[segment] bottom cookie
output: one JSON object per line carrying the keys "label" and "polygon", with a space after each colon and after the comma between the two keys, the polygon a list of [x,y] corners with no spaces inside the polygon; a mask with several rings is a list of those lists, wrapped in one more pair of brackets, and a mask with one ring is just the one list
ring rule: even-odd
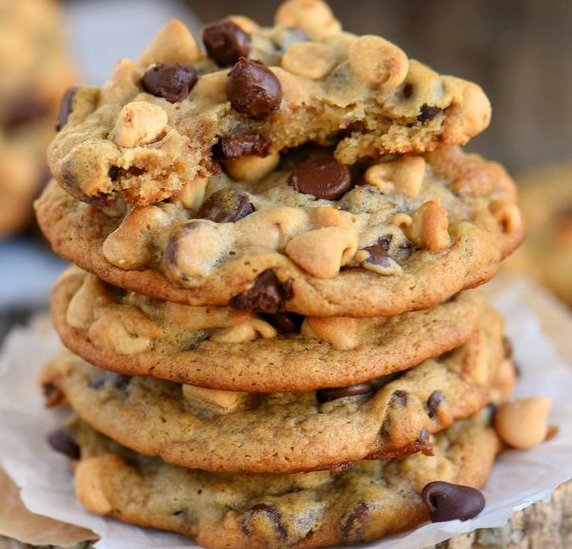
{"label": "bottom cookie", "polygon": [[[79,447],[79,459],[73,462],[76,478],[76,493],[82,504],[96,514],[113,516],[127,523],[176,532],[189,536],[205,547],[246,548],[305,548],[365,542],[413,527],[429,519],[430,513],[420,494],[429,482],[443,481],[480,488],[485,484],[500,446],[499,440],[490,426],[490,412],[485,410],[467,420],[460,421],[434,438],[434,456],[418,454],[400,460],[360,462],[336,471],[275,475],[235,475],[192,470],[166,464],[157,458],[146,457],[123,448],[78,420],[71,427],[71,433]],[[456,508],[463,508],[468,504],[461,493]]]}

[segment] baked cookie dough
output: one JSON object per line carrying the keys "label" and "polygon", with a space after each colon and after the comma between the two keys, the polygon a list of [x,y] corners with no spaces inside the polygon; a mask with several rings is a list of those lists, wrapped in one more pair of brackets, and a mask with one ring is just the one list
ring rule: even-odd
{"label": "baked cookie dough", "polygon": [[77,423],[71,428],[82,455],[74,464],[77,497],[87,509],[100,515],[109,515],[128,523],[177,532],[190,536],[203,547],[251,548],[256,549],[305,548],[366,542],[413,527],[429,519],[429,512],[420,495],[425,485],[434,481],[443,481],[480,488],[485,484],[500,446],[497,436],[489,426],[489,414],[484,412],[464,421],[460,421],[433,439],[434,455],[430,457],[421,454],[388,461],[358,462],[343,470],[287,475],[241,475],[213,473],[176,467],[126,450],[81,423]]}
{"label": "baked cookie dough", "polygon": [[[361,166],[354,186],[349,171],[323,150],[287,154],[280,165],[257,182],[233,181],[223,173],[192,185],[188,193],[170,201],[147,206],[97,208],[74,199],[52,181],[36,205],[39,224],[57,253],[112,284],[159,299],[195,305],[229,305],[244,310],[272,313],[290,311],[312,316],[377,317],[432,307],[463,289],[476,286],[494,277],[501,259],[513,251],[524,237],[514,184],[501,166],[455,148],[443,146],[423,156],[393,157]],[[342,195],[316,198],[332,191],[331,182],[344,186]]]}
{"label": "baked cookie dough", "polygon": [[118,196],[133,204],[145,205],[163,200],[180,191],[189,182],[214,170],[219,161],[239,164],[249,155],[270,165],[281,151],[307,143],[333,146],[336,159],[348,165],[366,157],[431,151],[440,143],[463,144],[489,126],[491,105],[479,86],[451,76],[443,76],[407,56],[400,48],[377,36],[357,36],[344,32],[324,2],[295,0],[284,3],[277,11],[275,27],[263,28],[245,18],[228,18],[206,26],[203,33],[204,52],[184,24],[173,20],[158,35],[136,63],[128,60],[119,62],[109,82],[101,88],[78,87],[61,114],[65,124],[49,149],[49,165],[56,180],[78,199],[101,205]]}
{"label": "baked cookie dough", "polygon": [[387,458],[427,449],[427,434],[449,427],[455,420],[468,417],[491,403],[500,404],[508,397],[515,378],[513,367],[503,356],[502,319],[492,311],[483,316],[483,326],[466,345],[437,359],[430,359],[398,376],[389,376],[353,386],[298,393],[243,393],[203,389],[144,377],[129,377],[99,370],[67,352],[51,361],[43,371],[42,382],[50,405],[66,401],[90,425],[126,446],[144,454],[160,456],[164,461],[186,467],[217,471],[249,473],[268,472],[295,472],[331,468],[354,460]]}
{"label": "baked cookie dough", "polygon": [[71,268],[59,278],[52,296],[52,320],[64,344],[74,352],[96,366],[128,375],[148,375],[180,383],[232,391],[266,392],[303,391],[319,388],[349,386],[403,370],[465,344],[479,324],[486,307],[482,296],[476,291],[463,292],[433,309],[407,313],[398,316],[367,319],[344,317],[305,317],[291,314],[259,315],[226,307],[196,307],[155,300],[107,285],[96,277],[76,268]]}
{"label": "baked cookie dough", "polygon": [[49,0],[0,0],[0,122],[0,236],[13,232],[23,227],[32,217],[32,203],[39,191],[40,185],[48,181],[48,170],[45,158],[45,151],[55,132],[54,128],[61,97],[74,77],[63,39],[61,15],[56,2]]}

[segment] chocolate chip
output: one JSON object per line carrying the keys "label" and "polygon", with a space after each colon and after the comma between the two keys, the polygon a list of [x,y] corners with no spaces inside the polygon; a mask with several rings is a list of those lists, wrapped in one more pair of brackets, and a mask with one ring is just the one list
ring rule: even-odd
{"label": "chocolate chip", "polygon": [[47,441],[52,448],[54,450],[66,456],[71,459],[76,460],[80,459],[80,449],[78,445],[70,435],[68,429],[65,427],[51,433],[47,437]]}
{"label": "chocolate chip", "polygon": [[258,315],[264,320],[274,327],[280,332],[285,333],[299,333],[305,316],[294,313],[284,313],[264,314],[265,313]]}
{"label": "chocolate chip", "polygon": [[429,121],[442,111],[441,108],[424,104],[421,108],[418,117],[417,115],[417,120],[422,123]]}
{"label": "chocolate chip", "polygon": [[407,403],[407,392],[402,390],[397,390],[391,395],[390,405],[394,407],[397,406],[402,407],[406,405]]}
{"label": "chocolate chip", "polygon": [[271,527],[279,540],[284,541],[287,539],[287,530],[282,520],[282,516],[278,510],[274,505],[264,503],[260,503],[255,505],[244,515],[241,526],[244,534],[249,537],[254,535],[259,528],[266,533],[266,528],[258,522],[261,518],[265,522],[270,522]]}
{"label": "chocolate chip", "polygon": [[203,41],[210,57],[220,66],[229,66],[234,64],[238,61],[240,57],[247,57],[251,49],[251,37],[239,26],[231,20],[226,19],[207,25],[203,31]]}
{"label": "chocolate chip", "polygon": [[378,245],[374,245],[363,248],[363,250],[368,252],[369,256],[366,261],[374,265],[378,265],[388,267],[390,263],[387,251],[382,247]]}
{"label": "chocolate chip", "polygon": [[63,96],[60,103],[60,110],[58,116],[56,127],[55,129],[59,132],[67,123],[69,116],[73,110],[73,102],[78,89],[76,86],[75,86],[68,89]]}
{"label": "chocolate chip", "polygon": [[333,158],[317,158],[303,162],[295,167],[291,174],[289,183],[295,190],[304,194],[312,195],[319,199],[334,200],[338,199],[349,190],[352,184],[351,179],[351,175],[347,167]]}
{"label": "chocolate chip", "polygon": [[405,99],[409,99],[412,97],[413,93],[413,86],[411,83],[407,83],[403,88],[402,92]]}
{"label": "chocolate chip", "polygon": [[131,380],[131,376],[124,375],[113,372],[105,372],[91,380],[89,387],[95,390],[100,390],[104,388],[113,388],[119,391],[126,391],[127,388]]}
{"label": "chocolate chip", "polygon": [[378,239],[377,244],[379,246],[385,251],[389,251],[393,239],[393,235],[389,234],[385,234]]}
{"label": "chocolate chip", "polygon": [[160,63],[151,66],[145,73],[141,81],[142,88],[147,92],[155,96],[163,98],[172,103],[181,101],[188,97],[190,92],[198,80],[198,75],[196,69],[192,66],[179,63]]}
{"label": "chocolate chip", "polygon": [[251,132],[236,132],[219,137],[219,143],[213,149],[214,156],[220,159],[234,159],[249,155],[254,155],[264,157],[270,153],[271,141],[265,137],[257,133]]}
{"label": "chocolate chip", "polygon": [[292,298],[293,292],[292,287],[293,281],[290,279],[282,283],[277,276],[275,270],[270,269],[261,273],[254,282],[252,288],[232,298],[230,303],[232,307],[242,310],[266,313],[275,313],[283,311],[285,302]]}
{"label": "chocolate chip", "polygon": [[50,382],[42,383],[42,390],[45,400],[45,405],[47,408],[51,408],[63,403],[65,399],[65,395],[58,386]]}
{"label": "chocolate chip", "polygon": [[329,402],[337,399],[342,398],[360,395],[369,394],[373,392],[373,387],[371,383],[367,382],[345,387],[337,388],[321,389],[316,392],[316,395],[318,402],[323,403]]}
{"label": "chocolate chip", "polygon": [[422,495],[422,499],[429,509],[432,522],[440,522],[452,520],[457,520],[465,521],[475,517],[483,510],[486,504],[485,498],[481,492],[471,487],[454,484],[442,481],[436,481],[428,484],[423,488]]}
{"label": "chocolate chip", "polygon": [[514,348],[512,343],[510,339],[506,336],[504,336],[503,339],[503,348],[504,356],[507,360],[508,359],[512,358],[514,354]]}
{"label": "chocolate chip", "polygon": [[42,101],[32,94],[28,93],[24,93],[8,106],[6,113],[2,121],[3,126],[8,130],[14,130],[20,127],[35,121],[45,116],[49,111],[48,106]]}
{"label": "chocolate chip", "polygon": [[254,207],[250,201],[249,197],[246,193],[240,192],[232,188],[226,188],[217,191],[210,195],[201,206],[197,212],[196,219],[207,219],[219,223],[226,223],[235,222],[254,212]]}
{"label": "chocolate chip", "polygon": [[369,516],[370,510],[368,504],[364,502],[359,502],[352,512],[344,519],[341,528],[343,539],[345,543],[359,542],[362,535],[362,531]]}
{"label": "chocolate chip", "polygon": [[444,399],[444,395],[439,391],[433,391],[429,397],[427,401],[426,406],[428,411],[428,415],[432,420],[436,415],[437,411],[441,403]]}
{"label": "chocolate chip", "polygon": [[232,107],[238,112],[249,116],[255,119],[262,119],[274,112],[279,108],[282,98],[282,89],[279,81],[272,71],[267,68],[262,62],[251,60],[241,57],[230,72],[226,84],[226,92]]}

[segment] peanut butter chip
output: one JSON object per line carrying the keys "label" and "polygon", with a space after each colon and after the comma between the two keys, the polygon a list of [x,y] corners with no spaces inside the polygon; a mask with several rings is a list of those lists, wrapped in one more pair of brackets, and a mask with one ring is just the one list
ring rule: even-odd
{"label": "peanut butter chip", "polygon": [[348,168],[333,158],[315,158],[317,159],[308,160],[296,166],[291,175],[290,180],[290,184],[295,190],[304,194],[312,195],[319,199],[334,200],[338,199],[350,189],[352,183],[350,173]]}
{"label": "peanut butter chip", "polygon": [[317,80],[324,78],[330,73],[337,63],[337,57],[333,49],[324,44],[309,42],[299,42],[293,44],[286,52],[283,57],[281,63],[283,68],[294,74]]}
{"label": "peanut butter chip", "polygon": [[256,119],[262,119],[274,112],[279,108],[282,98],[282,90],[280,82],[273,72],[261,62],[251,60],[241,57],[230,72],[226,85],[226,92],[231,105],[236,111]]}
{"label": "peanut butter chip", "polygon": [[161,63],[151,66],[145,73],[141,81],[142,88],[147,92],[155,96],[163,98],[172,103],[179,102],[187,98],[198,79],[197,71],[193,66],[177,63]]}
{"label": "peanut butter chip", "polygon": [[251,36],[246,32],[237,24],[229,19],[225,19],[208,25],[203,29],[203,41],[210,57],[220,66],[230,66],[237,62],[240,57],[247,57],[251,49]]}

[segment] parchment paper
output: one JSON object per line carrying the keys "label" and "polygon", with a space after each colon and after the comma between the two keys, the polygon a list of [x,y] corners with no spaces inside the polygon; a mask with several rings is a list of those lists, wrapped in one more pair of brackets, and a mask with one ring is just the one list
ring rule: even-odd
{"label": "parchment paper", "polygon": [[[561,349],[572,336],[572,322],[550,297],[529,283],[510,280],[493,287],[493,304],[507,316],[507,333],[515,345],[517,362],[522,373],[515,392],[515,396],[547,395],[553,399],[554,408],[549,421],[561,427],[558,436],[531,451],[508,451],[500,457],[484,492],[488,503],[481,515],[472,521],[426,524],[412,531],[370,544],[366,547],[382,549],[418,549],[475,529],[502,526],[513,513],[535,502],[549,497],[556,486],[572,477],[572,374],[568,365],[555,351],[552,341],[557,338]],[[178,549],[193,546],[193,542],[183,537],[127,526],[113,520],[94,516],[83,510],[73,496],[73,480],[65,458],[51,451],[45,442],[46,434],[64,422],[63,414],[46,411],[36,387],[37,373],[42,364],[58,347],[57,338],[48,330],[45,319],[26,329],[18,329],[10,335],[0,359],[0,462],[21,489],[22,497],[30,511],[90,529],[102,537],[95,547],[106,549]],[[551,325],[552,334],[543,331],[542,325]]]}

